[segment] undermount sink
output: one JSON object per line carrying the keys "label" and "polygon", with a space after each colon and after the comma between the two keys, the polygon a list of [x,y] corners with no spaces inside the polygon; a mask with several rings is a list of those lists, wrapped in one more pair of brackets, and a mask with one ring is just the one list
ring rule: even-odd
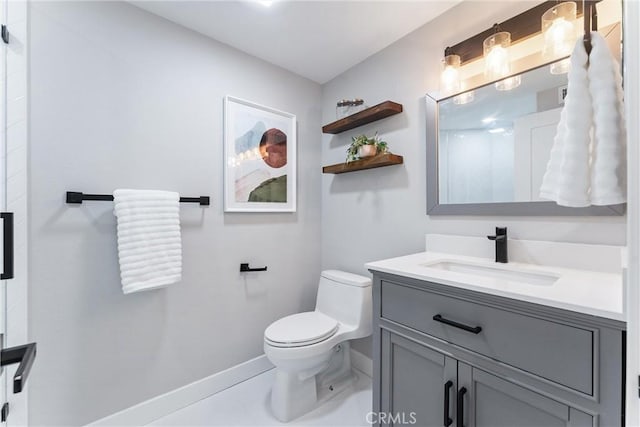
{"label": "undermount sink", "polygon": [[512,282],[517,282],[530,285],[547,286],[553,285],[559,278],[559,276],[550,272],[534,271],[518,267],[510,266],[487,265],[478,263],[448,260],[438,260],[423,264],[421,264],[425,267],[447,271],[504,280]]}

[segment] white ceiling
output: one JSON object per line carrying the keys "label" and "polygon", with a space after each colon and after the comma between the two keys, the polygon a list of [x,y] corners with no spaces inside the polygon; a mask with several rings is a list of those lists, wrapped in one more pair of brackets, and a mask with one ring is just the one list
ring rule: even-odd
{"label": "white ceiling", "polygon": [[218,1],[146,0],[131,0],[134,5],[262,59],[320,83],[326,82],[431,20],[457,4],[461,0],[425,0],[357,1],[351,0],[335,1],[273,1],[270,7],[263,6],[264,1],[254,0]]}

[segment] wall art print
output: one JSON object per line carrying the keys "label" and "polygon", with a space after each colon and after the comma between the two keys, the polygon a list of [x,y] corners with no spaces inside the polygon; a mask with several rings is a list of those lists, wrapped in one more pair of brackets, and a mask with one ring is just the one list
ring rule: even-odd
{"label": "wall art print", "polygon": [[292,114],[230,96],[225,96],[224,104],[224,212],[296,212],[296,116]]}

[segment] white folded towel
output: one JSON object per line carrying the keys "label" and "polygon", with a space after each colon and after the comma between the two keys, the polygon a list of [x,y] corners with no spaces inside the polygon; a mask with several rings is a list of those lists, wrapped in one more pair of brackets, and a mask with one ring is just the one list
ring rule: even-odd
{"label": "white folded towel", "polygon": [[162,191],[119,189],[114,192],[114,213],[117,219],[118,252],[123,290],[125,294],[162,287],[180,281],[182,268],[181,240],[179,214],[179,193]]}
{"label": "white folded towel", "polygon": [[540,197],[556,201],[559,205],[575,207],[589,206],[589,189],[590,183],[589,154],[591,138],[590,133],[592,113],[591,98],[589,91],[587,70],[588,56],[583,44],[580,40],[576,45],[571,57],[571,68],[569,73],[567,95],[551,153],[550,158],[540,191]]}
{"label": "white folded towel", "polygon": [[604,38],[594,31],[591,36],[592,42],[592,48],[588,70],[589,86],[593,101],[594,145],[592,155],[591,178],[591,205],[608,205],[626,203],[626,132],[624,118],[624,114],[622,80],[619,65],[614,59]]}
{"label": "white folded towel", "polygon": [[595,31],[592,35],[592,53],[587,55],[582,39],[578,40],[571,57],[571,68],[568,78],[568,90],[550,157],[540,190],[540,198],[556,201],[559,206],[584,207],[591,205],[608,205],[626,202],[626,148],[623,115],[621,78],[618,66],[608,49],[606,41]]}

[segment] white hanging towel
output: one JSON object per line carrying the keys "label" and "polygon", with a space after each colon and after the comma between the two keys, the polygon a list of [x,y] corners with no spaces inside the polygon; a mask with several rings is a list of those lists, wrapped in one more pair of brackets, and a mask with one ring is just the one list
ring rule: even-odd
{"label": "white hanging towel", "polygon": [[622,80],[619,65],[612,55],[604,38],[596,32],[591,32],[592,48],[588,70],[589,80],[589,86],[593,102],[594,144],[592,154],[591,177],[591,205],[608,205],[626,203],[626,133],[624,119],[624,114]]}
{"label": "white hanging towel", "polygon": [[583,43],[580,39],[576,44],[570,60],[571,66],[568,77],[568,88],[564,106],[551,152],[551,156],[543,180],[540,191],[540,198],[556,201],[558,205],[574,207],[584,207],[590,204],[589,194],[590,180],[590,152],[591,138],[590,133],[592,117],[591,97],[589,92],[587,68],[588,57]]}
{"label": "white hanging towel", "polygon": [[626,148],[621,78],[618,65],[612,56],[604,39],[598,33],[592,32],[592,52],[588,57],[582,39],[578,39],[571,58],[571,68],[568,78],[568,91],[550,158],[540,191],[540,198],[556,201],[560,206],[579,207],[617,204],[626,202]]}
{"label": "white hanging towel", "polygon": [[114,213],[117,218],[117,229],[118,251],[123,290],[124,294],[163,287],[181,280],[181,240],[179,216],[179,193],[165,191],[120,189],[114,191]]}

